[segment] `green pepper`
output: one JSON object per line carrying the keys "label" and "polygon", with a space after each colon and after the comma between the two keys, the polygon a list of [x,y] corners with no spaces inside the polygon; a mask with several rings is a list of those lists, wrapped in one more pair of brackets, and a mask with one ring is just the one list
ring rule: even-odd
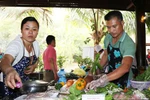
{"label": "green pepper", "polygon": [[60,90],[63,85],[60,83],[56,83],[55,85],[55,89],[58,90]]}

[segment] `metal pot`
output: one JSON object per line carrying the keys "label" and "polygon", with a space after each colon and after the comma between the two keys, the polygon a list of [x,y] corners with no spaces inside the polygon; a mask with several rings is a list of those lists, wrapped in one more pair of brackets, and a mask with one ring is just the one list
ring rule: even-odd
{"label": "metal pot", "polygon": [[54,85],[54,80],[53,80],[50,82],[46,82],[42,80],[36,80],[34,81],[26,81],[26,82],[22,84],[24,85],[20,88],[22,93],[25,94],[39,92],[45,92],[48,88],[48,86],[50,86]]}

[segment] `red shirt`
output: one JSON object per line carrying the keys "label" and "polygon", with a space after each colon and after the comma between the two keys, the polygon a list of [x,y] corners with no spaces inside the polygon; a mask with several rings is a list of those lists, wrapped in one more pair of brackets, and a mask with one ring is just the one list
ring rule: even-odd
{"label": "red shirt", "polygon": [[57,62],[56,57],[56,51],[53,46],[49,45],[44,52],[43,55],[44,69],[47,70],[51,70],[51,66],[49,60],[50,62],[51,57],[53,59],[56,71],[58,68],[57,67],[56,60]]}
{"label": "red shirt", "polygon": [[146,55],[148,56],[146,57],[150,59],[150,55]]}

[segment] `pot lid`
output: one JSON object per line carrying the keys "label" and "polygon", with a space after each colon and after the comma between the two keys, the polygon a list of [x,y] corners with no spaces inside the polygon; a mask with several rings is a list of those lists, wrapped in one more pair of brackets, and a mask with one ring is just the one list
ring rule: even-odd
{"label": "pot lid", "polygon": [[48,82],[46,82],[42,80],[37,80],[33,81],[29,80],[31,81],[27,81],[22,85],[27,86],[43,86],[48,85]]}

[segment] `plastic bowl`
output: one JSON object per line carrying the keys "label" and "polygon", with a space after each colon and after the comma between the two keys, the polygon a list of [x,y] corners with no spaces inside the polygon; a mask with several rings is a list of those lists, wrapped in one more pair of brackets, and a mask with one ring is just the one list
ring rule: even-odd
{"label": "plastic bowl", "polygon": [[150,88],[150,81],[136,81],[130,80],[130,83],[132,87],[140,90],[146,89]]}

